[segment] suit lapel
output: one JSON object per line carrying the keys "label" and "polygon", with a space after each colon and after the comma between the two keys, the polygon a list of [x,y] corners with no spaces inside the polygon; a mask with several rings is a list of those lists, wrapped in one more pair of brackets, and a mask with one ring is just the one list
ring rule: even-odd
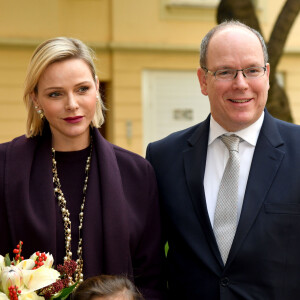
{"label": "suit lapel", "polygon": [[[216,257],[220,265],[223,265],[210,221],[207,210],[205,194],[203,182],[204,182],[205,165],[206,165],[207,148],[209,132],[210,117],[208,117],[198,128],[188,141],[190,147],[183,152],[186,181],[190,192],[190,197],[199,220],[207,239],[209,246]],[[218,270],[216,268],[216,273],[220,272]]]}
{"label": "suit lapel", "polygon": [[284,156],[284,150],[277,148],[283,144],[283,142],[279,133],[274,119],[265,111],[265,119],[258,139],[253,158],[246,188],[241,215],[237,230],[226,266],[227,267],[234,258],[238,251],[242,243],[254,222],[254,221],[260,210],[269,189],[275,177]]}

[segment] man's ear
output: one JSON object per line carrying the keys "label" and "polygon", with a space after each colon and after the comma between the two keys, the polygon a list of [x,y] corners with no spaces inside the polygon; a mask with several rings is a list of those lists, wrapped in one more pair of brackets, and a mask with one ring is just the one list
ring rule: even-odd
{"label": "man's ear", "polygon": [[[268,62],[266,65],[267,70],[266,68],[266,74],[268,78],[269,81],[270,71],[270,65]],[[269,85],[268,90],[270,88],[270,84],[268,83]]]}
{"label": "man's ear", "polygon": [[197,73],[198,78],[200,85],[202,94],[206,96],[208,95],[207,90],[207,80],[206,73],[202,68],[198,68]]}

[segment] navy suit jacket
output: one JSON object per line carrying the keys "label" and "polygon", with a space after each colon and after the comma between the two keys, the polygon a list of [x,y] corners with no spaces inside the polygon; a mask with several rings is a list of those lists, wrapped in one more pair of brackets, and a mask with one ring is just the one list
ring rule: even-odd
{"label": "navy suit jacket", "polygon": [[163,212],[166,238],[169,244],[167,263],[170,299],[233,300],[237,299],[286,300],[300,300],[300,126],[291,124],[275,119],[265,111],[265,116],[254,153],[246,189],[240,218],[235,237],[225,267],[221,258],[207,211],[203,182],[206,160],[210,116],[203,122],[185,130],[174,133],[159,141],[149,144],[147,151],[147,158],[153,166],[157,177]]}

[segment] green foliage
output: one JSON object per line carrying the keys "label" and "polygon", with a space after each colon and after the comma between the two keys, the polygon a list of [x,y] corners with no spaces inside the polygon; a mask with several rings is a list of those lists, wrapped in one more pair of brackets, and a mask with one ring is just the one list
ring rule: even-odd
{"label": "green foliage", "polygon": [[11,260],[9,254],[7,253],[4,258],[5,266],[10,266],[11,264]]}
{"label": "green foliage", "polygon": [[71,286],[67,288],[65,288],[60,292],[52,297],[51,298],[51,299],[60,300],[64,300],[72,293],[76,286],[77,286],[78,282],[77,282]]}
{"label": "green foliage", "polygon": [[167,257],[168,252],[169,248],[168,241],[165,245],[165,256]]}

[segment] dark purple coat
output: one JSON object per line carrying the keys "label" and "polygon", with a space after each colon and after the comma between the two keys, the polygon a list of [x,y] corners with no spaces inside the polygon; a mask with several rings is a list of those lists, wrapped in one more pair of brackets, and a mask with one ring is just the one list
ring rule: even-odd
{"label": "dark purple coat", "polygon": [[[134,278],[135,283],[148,299],[162,299],[160,292],[163,249],[161,242],[161,230],[158,197],[155,176],[151,166],[146,160],[135,154],[111,144],[104,139],[97,130],[93,130],[94,142],[93,152],[97,159],[92,160],[99,172],[100,182],[90,177],[87,195],[87,202],[84,213],[83,232],[84,244],[83,248],[84,270],[85,277],[101,274],[124,274]],[[26,258],[34,252],[38,250],[52,253],[56,259],[57,231],[62,230],[61,221],[56,218],[56,204],[53,191],[51,163],[51,135],[47,133],[42,137],[28,138],[21,136],[8,143],[0,144],[0,227],[1,231],[0,254],[4,255],[12,250],[21,239],[24,243],[23,253]],[[92,196],[95,185],[100,185],[101,200]]]}

